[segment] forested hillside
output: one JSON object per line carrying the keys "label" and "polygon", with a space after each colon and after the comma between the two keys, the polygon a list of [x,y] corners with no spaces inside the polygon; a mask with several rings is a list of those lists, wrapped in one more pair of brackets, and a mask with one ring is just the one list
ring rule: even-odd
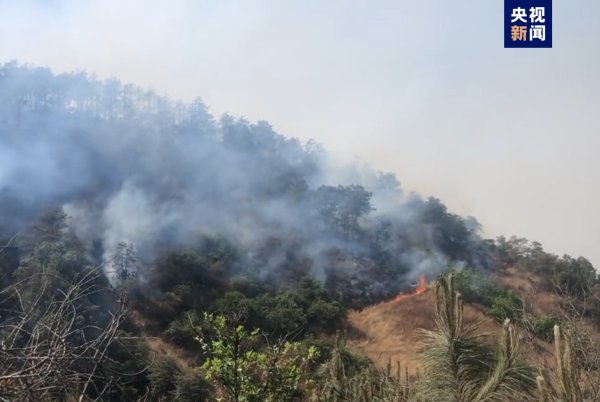
{"label": "forested hillside", "polygon": [[[83,72],[56,75],[46,68],[35,68],[13,62],[0,66],[0,396],[3,400],[224,401],[499,401],[512,391],[522,394],[519,400],[553,400],[576,389],[580,398],[591,400],[598,360],[581,367],[568,356],[570,368],[591,374],[580,388],[578,376],[561,371],[562,388],[542,385],[554,374],[540,371],[517,352],[518,330],[545,343],[566,335],[566,351],[574,344],[577,316],[590,336],[586,351],[595,347],[594,328],[600,316],[598,277],[594,267],[584,258],[559,257],[545,252],[540,244],[517,238],[481,239],[478,221],[451,213],[439,199],[404,192],[395,176],[362,167],[337,165],[317,143],[283,137],[264,121],[255,123],[227,115],[215,119],[201,100],[186,104],[116,80],[99,81]],[[427,336],[432,346],[423,358],[423,371],[392,375],[345,347],[360,338],[347,318],[349,311],[391,300],[401,292],[410,292],[421,276],[438,284],[428,289],[433,320]],[[511,268],[536,278],[537,290],[555,294],[561,305],[549,315],[533,309],[517,290],[489,279]],[[502,326],[503,345],[497,350],[474,335],[475,326],[462,322],[463,303],[471,303]]]}
{"label": "forested hillside", "polygon": [[439,200],[403,193],[394,175],[349,167],[332,168],[326,153],[314,142],[305,143],[278,135],[267,122],[252,123],[226,115],[216,121],[199,99],[189,106],[115,80],[97,81],[83,73],[54,75],[50,70],[9,63],[0,68],[0,113],[1,129],[0,156],[4,164],[1,178],[1,207],[4,236],[10,236],[27,226],[46,207],[60,206],[69,215],[68,228],[83,244],[96,265],[108,260],[119,243],[126,242],[136,250],[138,275],[149,281],[154,278],[154,260],[166,250],[197,245],[201,242],[216,241],[230,250],[227,275],[244,272],[284,287],[306,275],[359,304],[395,295],[420,273],[436,274],[452,262],[486,268],[489,264],[489,247],[478,237],[478,222],[451,214]]}

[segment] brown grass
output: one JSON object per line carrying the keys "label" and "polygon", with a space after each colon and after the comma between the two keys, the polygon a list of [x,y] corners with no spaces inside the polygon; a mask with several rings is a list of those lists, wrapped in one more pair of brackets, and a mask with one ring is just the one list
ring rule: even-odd
{"label": "brown grass", "polygon": [[192,360],[188,354],[181,348],[175,346],[165,341],[158,336],[152,336],[154,331],[151,330],[147,319],[136,311],[132,311],[130,316],[139,327],[145,342],[152,352],[158,357],[167,357],[172,359],[182,371],[188,371],[193,367]]}
{"label": "brown grass", "polygon": [[[350,335],[348,345],[351,350],[366,355],[379,367],[384,367],[390,361],[407,367],[412,376],[417,373],[420,366],[418,354],[423,345],[420,329],[430,330],[434,328],[434,293],[430,287],[424,295],[414,295],[400,302],[392,301],[382,303],[357,311],[349,312]],[[548,292],[539,292],[533,277],[521,276],[520,272],[511,270],[494,277],[501,283],[512,288],[532,306],[536,314],[545,314],[556,313],[560,298]],[[551,344],[543,342],[525,331],[521,331],[521,344],[529,359],[537,366],[554,366],[553,349]],[[480,334],[498,335],[501,330],[501,325],[492,320],[480,306],[466,304],[464,311],[465,322],[478,322]]]}
{"label": "brown grass", "polygon": [[[418,353],[422,345],[421,329],[431,330],[435,326],[433,317],[434,309],[434,292],[430,289],[423,294],[411,296],[399,302],[393,301],[378,304],[359,311],[353,311],[348,314],[353,336],[348,339],[348,345],[351,350],[368,356],[378,367],[384,367],[390,359],[393,363],[399,362],[402,366],[406,366],[411,374],[415,374],[420,365],[418,358]],[[502,327],[489,318],[478,308],[470,305],[465,305],[464,316],[466,322],[480,321],[481,333],[498,333]]]}
{"label": "brown grass", "polygon": [[494,272],[492,278],[502,285],[512,289],[524,302],[526,312],[532,313],[536,315],[553,315],[558,316],[561,314],[560,305],[561,298],[554,293],[543,290],[540,284],[540,279],[533,274],[513,267]]}

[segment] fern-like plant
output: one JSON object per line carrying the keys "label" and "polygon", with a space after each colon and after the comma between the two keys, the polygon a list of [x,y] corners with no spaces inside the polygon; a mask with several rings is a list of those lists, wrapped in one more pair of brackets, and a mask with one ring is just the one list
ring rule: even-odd
{"label": "fern-like plant", "polygon": [[532,368],[526,365],[520,351],[518,334],[509,320],[505,321],[497,347],[493,347],[478,331],[478,323],[465,323],[463,316],[463,303],[461,295],[455,291],[454,277],[452,273],[447,277],[440,277],[435,286],[436,307],[435,314],[436,330],[424,332],[426,343],[421,355],[425,371],[417,398],[421,401],[452,402],[494,402],[517,401],[523,402],[535,400],[535,380]]}

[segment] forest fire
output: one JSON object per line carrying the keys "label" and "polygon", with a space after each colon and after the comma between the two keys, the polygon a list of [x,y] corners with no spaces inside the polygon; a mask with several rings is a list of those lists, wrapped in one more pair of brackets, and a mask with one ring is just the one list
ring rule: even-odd
{"label": "forest fire", "polygon": [[419,283],[417,287],[412,291],[407,293],[402,293],[396,296],[395,300],[393,301],[398,302],[404,300],[408,298],[416,295],[420,295],[426,292],[427,288],[427,281],[425,275],[420,275],[419,278]]}

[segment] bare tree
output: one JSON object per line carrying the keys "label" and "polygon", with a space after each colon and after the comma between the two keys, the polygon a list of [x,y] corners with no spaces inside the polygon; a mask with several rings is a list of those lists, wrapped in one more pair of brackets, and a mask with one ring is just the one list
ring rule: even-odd
{"label": "bare tree", "polygon": [[[101,267],[83,270],[70,283],[64,284],[64,279],[45,273],[32,275],[0,291],[0,389],[0,400],[7,401],[56,399],[77,396],[78,401],[84,401],[88,394],[100,399],[114,380],[106,375],[103,365],[110,361],[108,349],[118,338],[118,330],[127,313],[127,300],[122,293],[107,311],[109,317],[100,325],[86,323],[82,318],[83,310],[90,305],[85,300],[99,293],[115,291],[106,285]],[[55,288],[57,281],[65,285]]]}

